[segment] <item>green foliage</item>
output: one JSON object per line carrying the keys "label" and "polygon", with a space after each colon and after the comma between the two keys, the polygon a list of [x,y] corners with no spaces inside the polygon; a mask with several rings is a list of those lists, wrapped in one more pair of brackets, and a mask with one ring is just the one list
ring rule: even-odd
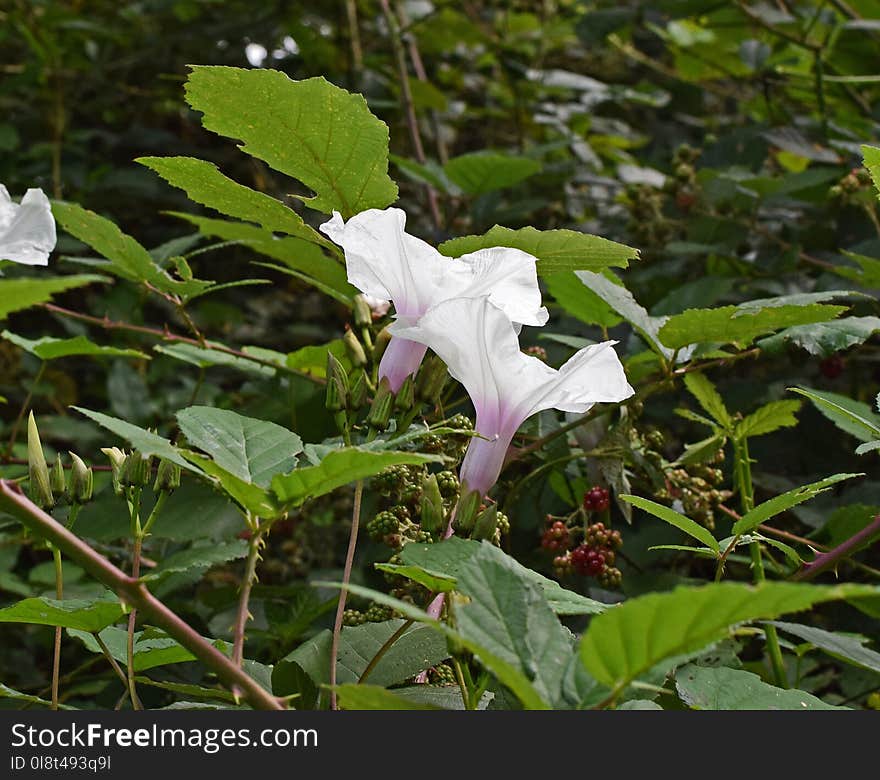
{"label": "green foliage", "polygon": [[0,279],[0,319],[5,319],[11,314],[48,301],[55,295],[66,291],[94,283],[104,281],[102,277],[94,275],[76,275],[63,277],[44,279],[32,278],[10,279]]}
{"label": "green foliage", "polygon": [[479,195],[508,187],[526,179],[538,172],[541,167],[540,163],[530,158],[490,152],[476,152],[457,157],[448,161],[444,167],[444,171],[448,179],[469,195]]}
{"label": "green foliage", "polygon": [[89,600],[77,599],[59,600],[42,597],[24,599],[0,610],[0,623],[25,623],[41,625],[57,626],[91,632],[97,632],[117,621],[123,613],[123,608],[117,599],[105,598]]}
{"label": "green foliage", "polygon": [[98,345],[81,336],[65,339],[54,338],[48,336],[33,340],[20,336],[4,329],[0,335],[17,346],[43,360],[52,360],[66,357],[77,356],[130,357],[141,359],[150,359],[148,355],[138,350]]}

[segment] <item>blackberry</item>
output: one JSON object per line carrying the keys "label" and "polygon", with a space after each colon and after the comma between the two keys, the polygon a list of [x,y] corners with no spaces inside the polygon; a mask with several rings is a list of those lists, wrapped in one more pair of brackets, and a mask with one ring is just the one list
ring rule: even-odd
{"label": "blackberry", "polygon": [[583,506],[586,511],[599,512],[604,512],[609,508],[610,502],[609,494],[607,490],[599,486],[595,486],[585,493],[583,500]]}
{"label": "blackberry", "polygon": [[554,552],[568,549],[570,545],[570,533],[566,524],[561,521],[556,521],[542,534],[541,544],[542,548]]}
{"label": "blackberry", "polygon": [[346,609],[343,613],[343,625],[351,627],[362,625],[367,622],[365,615],[359,611],[354,609]]}
{"label": "blackberry", "polygon": [[615,588],[619,587],[622,581],[622,574],[619,569],[612,567],[606,567],[604,571],[599,574],[597,578],[598,583],[604,588]]}
{"label": "blackberry", "polygon": [[444,663],[436,666],[428,670],[428,680],[433,685],[454,685],[457,683],[454,670],[450,665]]}
{"label": "blackberry", "polygon": [[372,622],[377,623],[392,619],[394,613],[393,609],[387,606],[374,603],[367,610],[364,614],[365,622]]}
{"label": "blackberry", "polygon": [[444,499],[453,499],[457,497],[459,493],[460,487],[459,479],[455,473],[449,470],[438,472],[436,475],[439,489]]}
{"label": "blackberry", "polygon": [[376,540],[380,540],[384,537],[398,532],[400,528],[400,521],[396,515],[390,511],[383,511],[378,514],[367,524],[366,529],[370,536]]}

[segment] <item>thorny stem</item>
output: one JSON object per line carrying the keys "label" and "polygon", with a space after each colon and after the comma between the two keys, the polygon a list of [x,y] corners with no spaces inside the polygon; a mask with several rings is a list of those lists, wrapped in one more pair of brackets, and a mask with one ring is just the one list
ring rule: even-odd
{"label": "thorny stem", "polygon": [[359,480],[355,486],[351,528],[343,574],[343,586],[340,591],[335,618],[331,645],[329,677],[331,709],[338,710],[336,692],[337,662],[340,637],[347,596],[347,587],[350,580],[358,533],[363,492],[363,481]]}
{"label": "thorny stem", "polygon": [[[56,626],[54,637],[54,648],[52,672],[51,697],[52,704],[51,709],[58,710],[59,706],[59,691],[60,659],[62,632],[62,626]],[[59,601],[63,599],[63,572],[61,554],[61,550],[54,546],[52,547],[55,575],[56,597]]]}
{"label": "thorny stem", "polygon": [[806,563],[791,579],[798,581],[806,581],[812,579],[821,573],[836,566],[840,561],[856,551],[860,547],[874,536],[880,532],[880,515],[877,515],[871,523],[841,544],[827,552],[817,555],[813,561]]}
{"label": "thorny stem", "polygon": [[284,708],[280,701],[234,664],[231,660],[205,640],[190,626],[151,593],[143,583],[127,575],[86,543],[30,501],[15,483],[0,479],[0,507],[20,520],[26,527],[55,545],[68,557],[105,585],[116,592],[122,600],[143,613],[155,624],[192,653],[207,666],[211,668],[228,687],[239,686],[247,699],[256,709],[280,710]]}
{"label": "thorny stem", "polygon": [[253,529],[248,544],[248,554],[245,567],[244,577],[242,582],[234,633],[232,658],[233,662],[240,667],[243,661],[246,626],[247,622],[251,616],[249,610],[249,600],[256,577],[256,568],[260,557],[259,553],[263,540],[263,529]]}
{"label": "thorny stem", "polygon": [[96,317],[71,310],[49,303],[44,303],[43,308],[50,312],[81,321],[109,330],[120,330],[147,335],[169,343],[184,343],[237,357],[287,373],[292,374],[320,385],[325,385],[326,379],[308,373],[287,367],[282,364],[260,358],[247,352],[209,341],[202,343],[197,339],[173,333],[166,328],[162,329],[136,325],[127,322],[111,320],[107,317]]}

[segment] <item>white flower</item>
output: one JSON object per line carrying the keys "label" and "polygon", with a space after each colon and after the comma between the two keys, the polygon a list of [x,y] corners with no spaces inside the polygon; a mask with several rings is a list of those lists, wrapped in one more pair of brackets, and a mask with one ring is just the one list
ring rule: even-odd
{"label": "white flower", "polygon": [[[349,282],[366,295],[394,302],[396,319],[405,325],[413,325],[430,307],[448,299],[487,296],[515,324],[542,325],[548,320],[547,310],[542,306],[534,257],[520,250],[500,247],[480,250],[453,260],[444,256],[426,242],[405,232],[406,215],[401,209],[391,208],[383,210],[372,209],[359,213],[345,223],[338,212],[319,229],[344,249]],[[379,378],[388,377],[393,391],[397,390],[406,378],[417,370],[425,353],[424,345],[393,338],[383,356],[379,369]]]}
{"label": "white flower", "polygon": [[633,394],[611,341],[589,346],[579,351],[558,370],[521,351],[516,331],[507,316],[487,297],[449,300],[432,307],[415,324],[393,323],[390,330],[394,334],[429,347],[445,361],[452,376],[463,384],[470,396],[476,411],[475,429],[480,436],[471,440],[461,468],[460,480],[467,490],[477,490],[484,495],[497,481],[513,436],[524,421],[537,412],[553,408],[568,412],[586,412],[596,402],[619,402]]}
{"label": "white flower", "polygon": [[41,189],[29,189],[19,204],[14,203],[4,185],[0,184],[0,260],[7,260],[28,265],[48,265],[49,255],[56,246],[56,228],[49,201]]}

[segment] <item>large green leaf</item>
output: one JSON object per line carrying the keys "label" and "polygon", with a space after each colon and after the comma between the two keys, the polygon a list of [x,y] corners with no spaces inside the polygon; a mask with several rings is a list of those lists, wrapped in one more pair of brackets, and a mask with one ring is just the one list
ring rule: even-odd
{"label": "large green leaf", "polygon": [[670,592],[654,593],[632,599],[593,618],[581,642],[581,658],[588,671],[599,681],[619,691],[664,660],[693,653],[724,637],[730,627],[748,621],[773,618],[782,614],[806,609],[817,603],[838,599],[876,596],[878,591],[873,587],[856,585],[819,586],[799,583],[767,582],[755,587],[737,583],[717,583],[696,587],[679,587]]}
{"label": "large green leaf", "polygon": [[632,495],[621,495],[620,498],[646,511],[696,539],[717,554],[720,554],[720,547],[718,542],[708,529],[686,516],[679,513],[670,508],[647,499]]}
{"label": "large green leaf", "polygon": [[449,179],[468,195],[478,195],[512,186],[526,179],[541,170],[541,164],[532,158],[489,151],[480,151],[462,155],[449,160],[444,167],[444,171]]}
{"label": "large green leaf", "polygon": [[588,325],[597,325],[607,328],[613,327],[621,322],[622,317],[599,296],[582,283],[575,273],[570,271],[545,275],[545,283],[547,290],[565,311]]}
{"label": "large green leaf", "polygon": [[236,539],[225,542],[195,545],[187,549],[179,551],[161,559],[156,567],[148,571],[142,578],[147,581],[161,579],[171,574],[196,569],[207,569],[215,565],[243,558],[247,555],[248,545],[244,540]]}
{"label": "large green leaf", "polygon": [[75,406],[72,408],[130,443],[132,447],[147,457],[152,456],[163,458],[191,471],[198,471],[182,457],[180,451],[166,439],[154,433],[117,418],[98,412]]}
{"label": "large green leaf", "polygon": [[274,423],[240,415],[232,411],[203,406],[195,406],[179,411],[176,415],[181,432],[186,436],[189,443],[211,456],[218,465],[242,480],[263,487],[269,486],[274,475],[291,471],[297,463],[296,455],[302,451],[302,441],[298,435],[281,426]]}
{"label": "large green leaf", "polygon": [[376,475],[388,466],[404,464],[420,464],[442,460],[437,456],[424,455],[412,452],[380,451],[357,447],[348,447],[331,451],[317,465],[299,468],[288,474],[275,476],[272,481],[272,489],[283,504],[298,505],[309,499],[323,495],[352,482]]}
{"label": "large green leaf", "polygon": [[385,207],[397,199],[397,187],[388,176],[388,127],[370,112],[362,96],[351,94],[319,77],[295,82],[279,71],[208,66],[195,66],[186,82],[186,99],[194,109],[203,113],[203,123],[206,128],[221,135],[241,140],[243,151],[266,162],[274,169],[298,179],[315,192],[315,197],[303,199],[311,208],[328,213],[337,209],[346,218],[366,209]]}
{"label": "large green leaf", "polygon": [[659,330],[659,338],[666,346],[675,349],[698,343],[735,343],[741,346],[746,346],[759,336],[789,327],[833,320],[846,310],[845,306],[816,303],[783,303],[798,296],[752,301],[747,304],[733,305],[710,309],[690,309],[680,314],[671,316]]}
{"label": "large green leaf", "polygon": [[384,711],[399,710],[436,710],[441,709],[433,705],[418,702],[411,699],[402,697],[391,691],[376,685],[364,684],[344,684],[336,687],[337,700],[343,710],[380,710]]}
{"label": "large green leaf", "polygon": [[0,623],[21,623],[58,626],[92,632],[97,632],[112,624],[121,618],[124,612],[118,599],[108,598],[88,600],[78,599],[58,600],[41,597],[25,599],[0,610]]}
{"label": "large green leaf", "polygon": [[85,336],[80,336],[64,339],[46,336],[35,340],[28,339],[4,329],[0,335],[22,349],[38,357],[42,360],[50,360],[73,356],[130,357],[149,360],[150,356],[138,350],[97,345],[90,341]]}
{"label": "large green leaf", "polygon": [[630,260],[638,259],[638,250],[597,236],[564,229],[541,231],[531,227],[514,230],[497,225],[484,234],[455,238],[440,244],[439,249],[445,256],[456,257],[485,248],[504,246],[520,249],[538,258],[537,271],[542,275],[563,271],[582,270],[599,271],[612,266],[626,268]]}
{"label": "large green leaf", "polygon": [[791,327],[771,336],[758,341],[757,346],[769,352],[779,351],[786,343],[795,344],[811,354],[824,357],[863,343],[880,329],[880,317],[872,316],[852,316],[835,320]]}
{"label": "large green leaf", "polygon": [[213,481],[215,485],[236,502],[248,513],[260,518],[269,519],[277,518],[284,513],[284,509],[278,503],[269,489],[243,479],[224,468],[214,460],[194,451],[184,449],[179,452],[185,459],[198,468]]}
{"label": "large green leaf", "polygon": [[865,646],[869,640],[864,637],[832,632],[810,626],[779,621],[771,621],[773,625],[783,632],[794,635],[833,656],[863,668],[880,673],[880,653]]}
{"label": "large green leaf", "polygon": [[843,473],[834,475],[819,481],[798,487],[777,496],[753,508],[739,519],[734,525],[732,531],[735,535],[739,535],[749,532],[767,520],[779,514],[824,492],[838,482],[864,475],[851,473]]}
{"label": "large green leaf", "polygon": [[723,667],[707,667],[688,665],[677,672],[675,680],[677,692],[683,701],[693,709],[702,710],[844,710],[848,708],[829,705],[811,694],[798,690],[786,690],[767,684],[757,675],[747,671]]}
{"label": "large green leaf", "polygon": [[864,442],[870,442],[880,437],[880,417],[867,404],[830,391],[821,391],[810,388],[797,387],[789,389],[808,398],[822,414],[839,428]]}
{"label": "large green leaf", "polygon": [[108,281],[104,277],[93,275],[74,275],[65,277],[37,278],[0,279],[0,320],[4,319],[10,314],[48,301],[56,294],[97,282]]}
{"label": "large green leaf", "polygon": [[180,295],[185,298],[194,296],[212,286],[213,282],[201,280],[179,280],[173,278],[155,262],[148,250],[132,237],[122,232],[117,225],[108,219],[76,204],[56,201],[53,205],[53,212],[59,224],[69,233],[88,245],[109,261],[103,268],[123,278],[133,282],[149,284],[163,292]]}
{"label": "large green leaf", "polygon": [[273,197],[244,186],[227,177],[213,164],[202,160],[185,157],[142,157],[135,161],[152,169],[170,184],[185,191],[191,200],[228,216],[255,223],[270,231],[280,232],[329,247],[332,243],[305,223],[298,214]]}
{"label": "large green leaf", "polygon": [[793,427],[797,425],[796,413],[801,407],[801,401],[782,400],[768,403],[747,416],[736,424],[734,431],[734,436],[739,439],[764,435],[784,427]]}

